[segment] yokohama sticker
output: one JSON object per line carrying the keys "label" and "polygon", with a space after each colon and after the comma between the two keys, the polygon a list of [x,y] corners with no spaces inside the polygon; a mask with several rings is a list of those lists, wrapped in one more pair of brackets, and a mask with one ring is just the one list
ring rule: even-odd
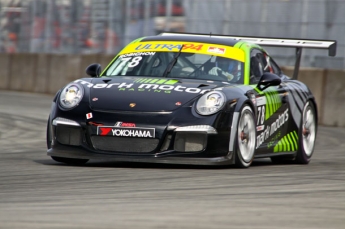
{"label": "yokohama sticker", "polygon": [[105,126],[98,126],[97,129],[97,135],[104,136],[124,137],[139,138],[154,138],[155,136],[155,129],[153,128],[137,128],[133,127],[127,128],[123,127]]}

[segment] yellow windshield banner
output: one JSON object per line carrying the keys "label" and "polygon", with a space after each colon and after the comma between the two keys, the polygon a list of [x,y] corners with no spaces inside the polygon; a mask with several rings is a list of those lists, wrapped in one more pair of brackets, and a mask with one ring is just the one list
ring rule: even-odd
{"label": "yellow windshield banner", "polygon": [[119,54],[120,55],[131,53],[146,52],[179,52],[183,44],[181,52],[185,52],[192,53],[202,54],[225,57],[237,60],[243,62],[245,61],[245,55],[243,51],[237,48],[222,45],[205,43],[173,41],[153,41],[149,42],[143,42],[133,43],[126,46]]}

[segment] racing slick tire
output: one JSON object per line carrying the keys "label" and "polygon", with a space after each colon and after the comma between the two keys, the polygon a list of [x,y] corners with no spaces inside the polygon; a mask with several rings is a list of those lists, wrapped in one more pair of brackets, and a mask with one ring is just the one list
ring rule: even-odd
{"label": "racing slick tire", "polygon": [[251,164],[254,158],[255,149],[256,143],[256,130],[255,121],[252,109],[249,105],[244,105],[241,111],[237,127],[237,131],[235,143],[235,166],[242,168],[248,168]]}
{"label": "racing slick tire", "polygon": [[299,131],[299,143],[295,161],[296,162],[300,164],[308,164],[310,161],[314,150],[317,130],[316,115],[315,107],[314,106],[312,102],[308,101],[307,101],[303,109],[303,111],[301,121],[301,127]]}

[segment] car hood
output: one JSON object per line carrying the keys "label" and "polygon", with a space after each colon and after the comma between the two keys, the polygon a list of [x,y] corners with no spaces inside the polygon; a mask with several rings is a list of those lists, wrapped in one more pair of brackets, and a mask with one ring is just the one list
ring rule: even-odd
{"label": "car hood", "polygon": [[[211,81],[197,80],[191,80],[167,78],[155,78],[133,77],[118,77],[114,78],[99,78],[86,82],[85,84],[90,90],[89,96],[91,109],[98,110],[138,111],[146,112],[171,111],[176,109],[182,106],[186,103],[206,92],[217,87],[224,86],[224,83]],[[80,81],[83,85],[83,81]]]}

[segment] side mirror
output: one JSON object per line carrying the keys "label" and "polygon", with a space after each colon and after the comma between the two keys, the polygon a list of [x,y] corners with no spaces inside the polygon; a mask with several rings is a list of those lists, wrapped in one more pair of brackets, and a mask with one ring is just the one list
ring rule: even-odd
{"label": "side mirror", "polygon": [[275,74],[265,72],[261,77],[259,82],[258,83],[257,87],[261,90],[263,90],[271,86],[277,86],[281,84],[281,78]]}
{"label": "side mirror", "polygon": [[101,73],[101,65],[97,63],[96,63],[89,65],[86,69],[86,74],[92,77],[99,77]]}

